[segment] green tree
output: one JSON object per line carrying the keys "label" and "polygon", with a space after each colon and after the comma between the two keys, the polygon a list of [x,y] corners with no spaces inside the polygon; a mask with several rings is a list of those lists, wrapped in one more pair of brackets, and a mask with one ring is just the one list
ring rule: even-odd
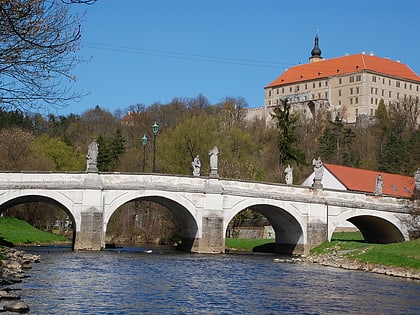
{"label": "green tree", "polygon": [[360,160],[353,145],[356,135],[351,128],[344,128],[344,124],[337,114],[334,121],[329,121],[330,125],[324,129],[319,140],[319,154],[323,159],[332,163],[350,166],[359,166]]}
{"label": "green tree", "polygon": [[383,129],[387,128],[389,123],[388,113],[383,99],[380,99],[376,113],[376,117],[378,118],[380,127]]}
{"label": "green tree", "polygon": [[[202,175],[208,173],[209,163],[207,160],[208,152],[212,146],[217,145],[218,134],[217,133],[218,127],[216,117],[212,117],[200,112],[197,112],[192,115],[186,115],[177,125],[172,128],[161,131],[157,143],[157,155],[156,162],[158,171],[162,171],[166,173],[175,174],[192,174],[191,162],[197,154],[200,156],[202,165],[201,170]],[[151,154],[147,155],[151,158]]]}
{"label": "green tree", "polygon": [[408,151],[408,143],[401,136],[394,132],[389,132],[386,137],[381,154],[379,160],[379,171],[398,174],[400,173],[403,160],[402,157],[402,153]]}
{"label": "green tree", "polygon": [[44,158],[51,162],[54,171],[80,171],[85,168],[86,160],[84,155],[80,153],[75,151],[73,148],[57,138],[48,136],[47,134],[42,134],[35,139],[32,145],[32,151],[35,156],[39,158]]}
{"label": "green tree", "polygon": [[125,144],[125,140],[122,136],[120,129],[117,129],[115,135],[110,138],[100,136],[97,141],[99,149],[98,156],[97,164],[100,171],[113,171],[117,170],[120,156],[126,151]]}
{"label": "green tree", "polygon": [[278,137],[279,159],[280,169],[283,169],[283,165],[295,163],[298,165],[302,164],[306,164],[304,151],[298,148],[299,137],[297,137],[296,130],[298,123],[299,116],[295,115],[291,112],[291,106],[288,99],[283,99],[280,104],[274,108],[274,114],[272,114],[272,118],[275,120],[278,131]]}

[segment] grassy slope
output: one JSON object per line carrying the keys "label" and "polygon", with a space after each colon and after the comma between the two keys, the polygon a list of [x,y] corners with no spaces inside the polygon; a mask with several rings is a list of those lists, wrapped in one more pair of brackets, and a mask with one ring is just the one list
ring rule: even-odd
{"label": "grassy slope", "polygon": [[342,233],[334,233],[331,242],[325,242],[311,251],[312,254],[327,253],[341,251],[348,252],[344,255],[349,258],[358,260],[364,262],[383,265],[420,269],[420,239],[407,242],[386,244],[376,244],[364,243],[360,232],[354,232],[348,233],[344,232]]}
{"label": "grassy slope", "polygon": [[64,236],[58,235],[42,231],[34,227],[25,221],[19,220],[15,218],[5,217],[0,217],[0,238],[12,243],[15,245],[33,243],[56,242],[68,241]]}
{"label": "grassy slope", "polygon": [[[311,254],[317,254],[337,252],[341,252],[350,259],[356,259],[360,261],[376,264],[400,267],[409,268],[420,269],[420,239],[407,242],[387,244],[371,244],[363,242],[363,237],[360,232],[342,232],[340,233],[334,233],[331,242],[325,242],[311,251]],[[265,239],[226,239],[226,248],[233,248],[239,250],[250,251],[256,246],[273,242],[273,240]]]}

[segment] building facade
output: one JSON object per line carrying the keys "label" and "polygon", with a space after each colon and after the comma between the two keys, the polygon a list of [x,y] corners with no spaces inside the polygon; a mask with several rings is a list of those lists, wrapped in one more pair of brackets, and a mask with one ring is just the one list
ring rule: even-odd
{"label": "building facade", "polygon": [[308,64],[303,64],[291,67],[264,88],[265,92],[264,107],[259,109],[251,109],[247,117],[251,119],[255,117],[267,118],[274,107],[281,103],[282,99],[288,98],[294,110],[298,109],[307,116],[313,116],[320,110],[329,110],[333,116],[339,114],[345,123],[355,123],[358,117],[374,117],[381,99],[383,99],[386,106],[398,106],[404,102],[419,102],[420,94],[420,77],[406,65],[401,62],[375,56],[371,53],[364,53],[339,57],[331,59],[322,59],[318,36],[316,36],[314,48],[312,49]]}

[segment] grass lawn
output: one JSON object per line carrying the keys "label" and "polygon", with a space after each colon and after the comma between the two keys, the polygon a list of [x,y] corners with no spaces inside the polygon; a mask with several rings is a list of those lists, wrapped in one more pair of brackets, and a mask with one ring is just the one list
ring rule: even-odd
{"label": "grass lawn", "polygon": [[254,239],[232,238],[226,238],[225,241],[225,247],[229,249],[232,249],[240,251],[252,251],[253,248],[257,246],[263,245],[268,243],[272,243],[276,242],[272,239]]}
{"label": "grass lawn", "polygon": [[355,259],[362,262],[407,268],[420,269],[420,239],[400,243],[378,244],[365,243],[360,232],[343,232],[339,233],[334,233],[331,242],[325,242],[311,251],[311,254],[318,254],[344,251],[348,253],[342,254],[351,259]]}
{"label": "grass lawn", "polygon": [[[331,242],[326,241],[317,247],[311,250],[311,254],[316,254],[341,253],[351,259],[355,259],[360,261],[369,263],[407,268],[420,269],[420,239],[400,243],[382,244],[375,244],[365,243],[361,232],[337,232],[333,234]],[[274,239],[244,239],[226,238],[225,243],[226,249],[234,249],[240,251],[251,251],[254,247],[269,243],[274,243]]]}
{"label": "grass lawn", "polygon": [[67,241],[67,239],[63,236],[42,231],[34,227],[25,221],[14,218],[8,217],[0,217],[0,238],[15,245],[22,245],[32,243],[37,243],[60,242]]}

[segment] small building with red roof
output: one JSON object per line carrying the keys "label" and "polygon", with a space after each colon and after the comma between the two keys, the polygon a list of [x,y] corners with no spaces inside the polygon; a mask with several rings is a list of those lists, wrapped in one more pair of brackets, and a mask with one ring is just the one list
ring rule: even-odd
{"label": "small building with red roof", "polygon": [[[382,194],[399,197],[409,198],[413,196],[415,188],[415,182],[414,177],[362,169],[345,166],[326,163],[323,163],[324,169],[322,180],[323,188],[330,189],[362,192],[374,194],[376,189],[376,183],[379,175],[382,179]],[[314,172],[301,184],[304,186],[312,186],[314,179]]]}

